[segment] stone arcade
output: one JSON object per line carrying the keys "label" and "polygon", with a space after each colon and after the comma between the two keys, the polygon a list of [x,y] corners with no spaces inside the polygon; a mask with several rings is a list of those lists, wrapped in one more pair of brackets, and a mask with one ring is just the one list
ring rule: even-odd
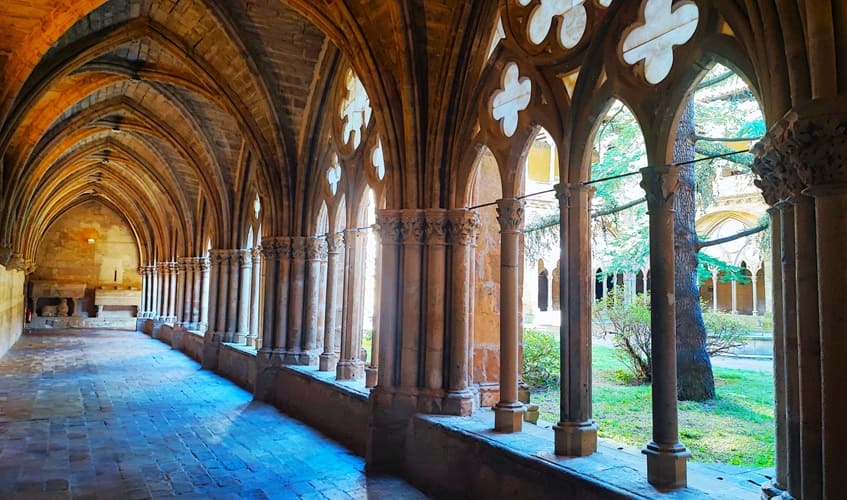
{"label": "stone arcade", "polygon": [[[0,12],[0,354],[21,336],[25,309],[48,302],[28,303],[26,287],[43,279],[60,287],[83,282],[85,293],[41,295],[75,300],[71,314],[137,306],[139,327],[332,436],[366,457],[368,471],[394,470],[435,495],[595,498],[646,495],[688,486],[697,494],[722,493],[720,483],[690,481],[693,469],[677,429],[672,216],[678,169],[671,164],[674,135],[687,96],[716,61],[740,73],[760,100],[769,132],[755,147],[755,166],[771,220],[776,398],[776,473],[759,494],[810,499],[840,497],[838,478],[847,459],[847,362],[847,310],[839,293],[847,279],[847,6],[843,0],[790,1],[690,0],[511,0],[425,1],[417,0],[5,0]],[[614,467],[599,445],[591,407],[591,298],[594,293],[589,231],[591,143],[600,121],[614,98],[626,103],[642,125],[649,165],[640,174],[649,205],[654,347],[653,436],[636,466]],[[561,253],[552,295],[560,305],[562,352],[561,411],[552,433],[523,426],[520,379],[523,188],[521,169],[529,145],[542,126],[558,150]],[[492,330],[475,327],[483,308],[497,313]],[[533,451],[507,439],[516,432],[540,443]],[[123,295],[95,290],[133,290],[141,296],[131,305]],[[366,262],[376,262],[376,283],[367,286]],[[474,199],[483,184],[500,199]],[[481,273],[492,273],[491,286],[478,287]],[[365,291],[376,296],[367,310]],[[500,265],[479,256],[481,248]]]}

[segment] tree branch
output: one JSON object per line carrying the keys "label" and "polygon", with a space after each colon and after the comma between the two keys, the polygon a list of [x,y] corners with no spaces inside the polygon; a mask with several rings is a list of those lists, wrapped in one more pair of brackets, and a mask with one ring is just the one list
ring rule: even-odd
{"label": "tree branch", "polygon": [[613,214],[619,212],[623,211],[636,206],[646,201],[646,197],[642,197],[622,205],[603,210],[598,211],[591,214],[592,219]]}
{"label": "tree branch", "polygon": [[697,251],[703,248],[714,246],[729,242],[748,236],[756,234],[763,231],[770,226],[766,223],[737,233],[733,235],[728,236],[711,240],[703,241],[697,240],[696,247]]}
{"label": "tree branch", "polygon": [[703,81],[696,87],[695,91],[710,87],[711,86],[726,80],[736,74],[730,70],[709,80]]}
{"label": "tree branch", "polygon": [[695,141],[720,142],[732,142],[749,141],[758,140],[762,138],[760,136],[752,137],[709,137],[697,135],[695,134],[693,137]]}

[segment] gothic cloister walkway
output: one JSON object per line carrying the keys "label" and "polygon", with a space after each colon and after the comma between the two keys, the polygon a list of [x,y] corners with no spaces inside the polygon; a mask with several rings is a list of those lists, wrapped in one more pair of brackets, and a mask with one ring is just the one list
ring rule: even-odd
{"label": "gothic cloister walkway", "polygon": [[184,355],[138,332],[97,330],[45,330],[26,333],[0,362],[0,498],[138,498],[182,496],[189,498],[425,498],[397,477],[365,477],[363,459],[271,406],[253,400],[252,395],[200,366]]}

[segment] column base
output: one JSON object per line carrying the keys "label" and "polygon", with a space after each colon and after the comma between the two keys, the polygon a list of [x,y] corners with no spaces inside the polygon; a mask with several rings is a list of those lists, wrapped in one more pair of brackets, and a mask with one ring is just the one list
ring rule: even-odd
{"label": "column base", "polygon": [[553,426],[555,442],[554,451],[556,455],[577,457],[590,455],[597,451],[597,436],[598,426],[594,420],[588,420],[583,422],[560,422]]}
{"label": "column base", "polygon": [[364,374],[364,363],[360,361],[343,360],[338,362],[336,366],[336,380],[350,380],[362,378]]}
{"label": "column base", "polygon": [[518,401],[511,403],[498,403],[493,408],[495,416],[495,425],[494,429],[496,432],[511,433],[520,432],[522,429],[524,409],[524,405]]}
{"label": "column base", "polygon": [[472,414],[474,407],[474,393],[469,390],[462,391],[449,391],[444,401],[444,413],[449,415],[464,416],[468,416]]}
{"label": "column base", "polygon": [[302,366],[318,366],[319,360],[319,354],[315,349],[310,351],[304,351],[299,354],[298,360],[298,364]]}
{"label": "column base", "polygon": [[365,388],[372,388],[377,385],[378,377],[378,368],[370,366],[364,367],[365,379]]}
{"label": "column base", "polygon": [[779,487],[775,481],[768,481],[763,484],[761,490],[761,500],[785,499],[787,500],[793,498],[788,492]]}
{"label": "column base", "polygon": [[687,484],[687,467],[686,463],[691,454],[680,442],[670,446],[662,446],[650,441],[641,452],[647,456],[647,470],[648,482],[659,489],[670,489],[685,488]]}
{"label": "column base", "polygon": [[319,360],[319,371],[335,371],[337,362],[338,362],[337,357],[334,353],[329,354],[327,353],[321,353]]}
{"label": "column base", "polygon": [[282,361],[284,365],[299,365],[300,353],[299,351],[285,351],[284,357]]}

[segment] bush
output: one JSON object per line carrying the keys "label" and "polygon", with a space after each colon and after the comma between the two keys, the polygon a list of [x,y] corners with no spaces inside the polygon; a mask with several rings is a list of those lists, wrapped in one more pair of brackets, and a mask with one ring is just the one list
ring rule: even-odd
{"label": "bush", "polygon": [[559,342],[555,335],[545,332],[534,330],[524,330],[523,339],[523,352],[522,375],[523,381],[533,389],[548,388],[558,386],[560,379],[560,361]]}
{"label": "bush", "polygon": [[649,296],[637,295],[631,304],[626,304],[612,292],[595,310],[595,316],[603,331],[603,335],[611,335],[616,352],[619,358],[626,366],[634,382],[650,382],[652,369]]}
{"label": "bush", "polygon": [[703,310],[703,318],[707,333],[706,340],[706,350],[709,356],[717,355],[739,347],[743,345],[743,337],[749,333],[747,329],[742,322],[732,316],[710,310],[704,307]]}

